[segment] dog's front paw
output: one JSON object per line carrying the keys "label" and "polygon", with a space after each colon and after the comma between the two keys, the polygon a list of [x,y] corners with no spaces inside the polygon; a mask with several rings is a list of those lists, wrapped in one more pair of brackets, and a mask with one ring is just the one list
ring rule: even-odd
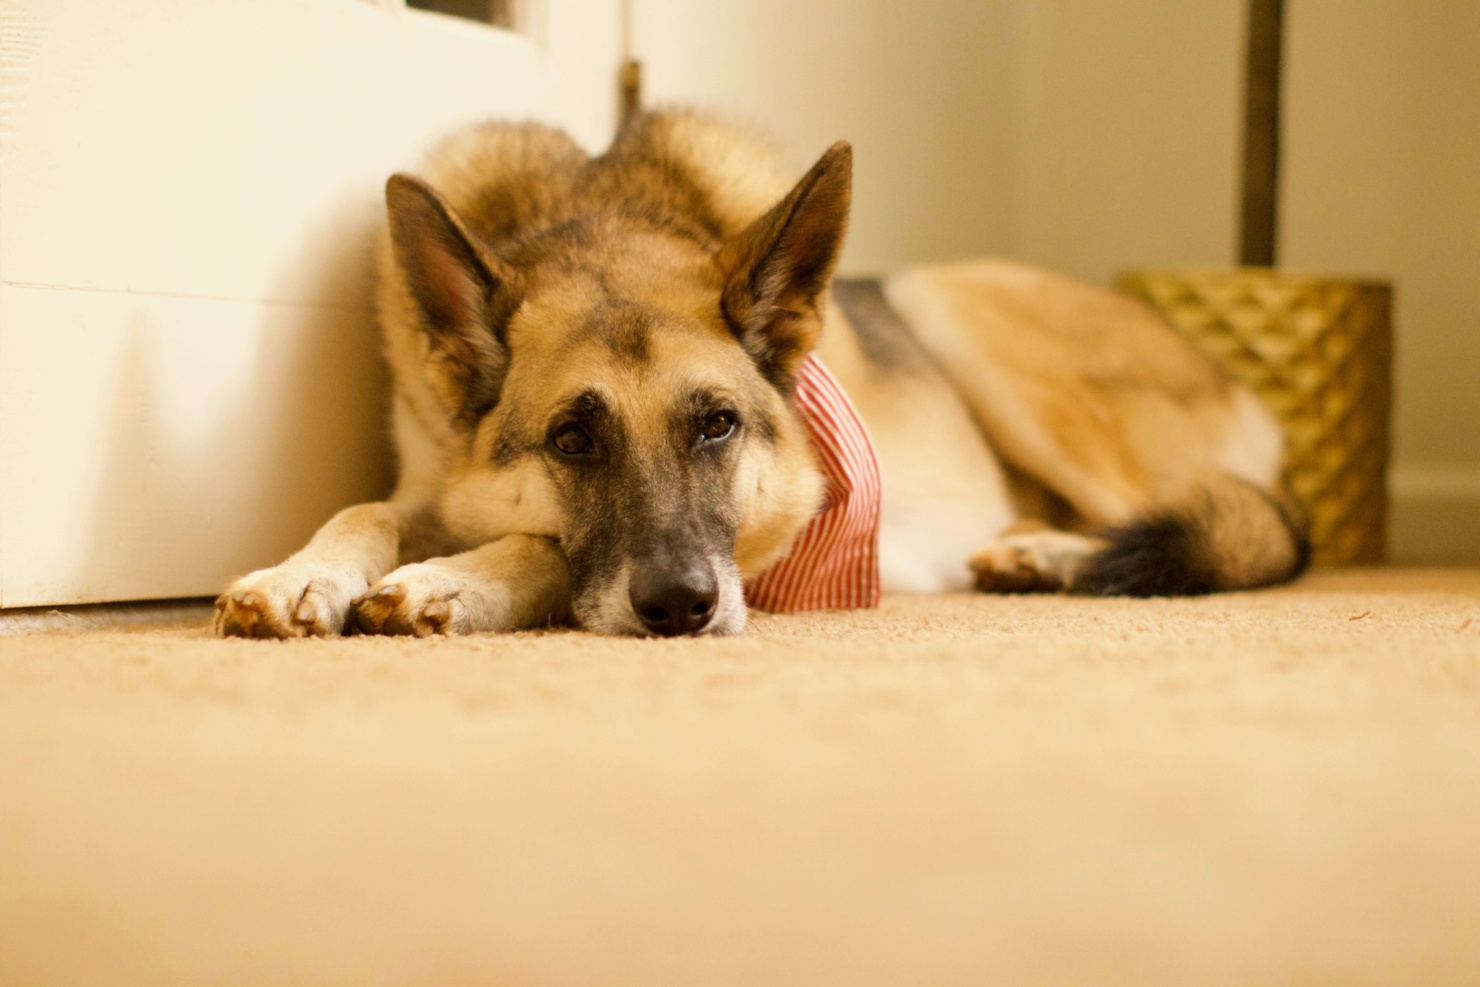
{"label": "dog's front paw", "polygon": [[435,561],[406,565],[392,572],[354,601],[354,623],[361,632],[371,634],[428,636],[462,634],[484,631],[509,630],[507,593],[458,571],[440,565]]}
{"label": "dog's front paw", "polygon": [[367,582],[360,574],[317,565],[302,565],[289,562],[275,567],[256,571],[238,580],[216,601],[214,627],[218,635],[263,638],[280,638],[337,635],[343,633],[353,600],[366,589]]}

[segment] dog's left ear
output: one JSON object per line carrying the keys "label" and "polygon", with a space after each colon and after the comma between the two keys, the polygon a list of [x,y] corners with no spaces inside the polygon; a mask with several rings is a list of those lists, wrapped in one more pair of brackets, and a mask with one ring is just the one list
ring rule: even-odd
{"label": "dog's left ear", "polygon": [[722,297],[723,311],[737,337],[763,373],[784,394],[794,389],[796,372],[803,358],[816,346],[821,330],[824,297],[846,232],[851,195],[851,146],[841,141],[830,148],[782,201],[723,247],[718,260],[727,280]]}

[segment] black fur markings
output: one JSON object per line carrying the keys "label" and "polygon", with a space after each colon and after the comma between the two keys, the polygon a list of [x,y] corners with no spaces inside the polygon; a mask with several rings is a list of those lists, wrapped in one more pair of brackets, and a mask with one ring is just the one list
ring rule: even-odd
{"label": "black fur markings", "polygon": [[504,427],[497,435],[493,444],[490,459],[497,466],[508,467],[527,452],[534,451],[530,444],[523,439],[518,428],[506,423]]}
{"label": "black fur markings", "polygon": [[876,365],[889,370],[909,370],[929,363],[929,358],[902,318],[888,302],[877,279],[838,279],[832,281],[833,298],[853,327],[865,356]]}
{"label": "black fur markings", "polygon": [[1074,580],[1071,592],[1082,595],[1148,597],[1204,595],[1218,590],[1217,575],[1206,541],[1189,518],[1173,513],[1151,515],[1106,533],[1109,545],[1089,558]]}
{"label": "black fur markings", "polygon": [[651,360],[651,330],[648,318],[635,306],[623,303],[611,303],[596,310],[589,319],[587,328],[589,333],[598,336],[617,359],[630,366],[644,366]]}

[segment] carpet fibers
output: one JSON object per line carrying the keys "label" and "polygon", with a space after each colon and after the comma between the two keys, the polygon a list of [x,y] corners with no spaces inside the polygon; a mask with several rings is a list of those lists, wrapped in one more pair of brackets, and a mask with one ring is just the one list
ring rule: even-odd
{"label": "carpet fibers", "polygon": [[758,618],[742,638],[680,642],[609,640],[569,631],[439,640],[218,641],[199,626],[0,637],[0,984],[320,985],[1469,984],[1480,982],[1480,571],[1319,573],[1290,588],[1185,601],[893,596],[876,612]]}

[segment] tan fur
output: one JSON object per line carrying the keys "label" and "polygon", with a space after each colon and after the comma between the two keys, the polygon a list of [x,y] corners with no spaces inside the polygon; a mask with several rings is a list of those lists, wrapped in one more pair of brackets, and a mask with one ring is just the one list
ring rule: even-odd
{"label": "tan fur", "polygon": [[[1279,428],[1250,391],[1214,366],[1141,303],[1043,271],[999,260],[916,268],[891,278],[885,291],[950,379],[997,452],[1073,507],[1075,529],[1094,531],[1169,512],[1210,534],[1201,545],[1220,572],[1217,589],[1261,584],[1291,570],[1297,549],[1286,532],[1286,519],[1271,507],[1254,507],[1279,494],[1278,476],[1283,450]],[[991,560],[1013,556],[989,547],[974,562],[979,585],[999,587],[1017,577],[994,571]],[[1045,572],[1045,584],[1062,583],[1057,572]],[[1102,543],[1084,543],[1086,557]]]}
{"label": "tan fur", "polygon": [[715,118],[687,110],[672,110],[652,116],[652,141],[667,148],[676,162],[696,175],[716,209],[726,235],[737,234],[788,193],[798,175],[782,161],[773,147],[757,134],[733,123],[718,125]]}
{"label": "tan fur", "polygon": [[[735,519],[733,553],[713,563],[722,582],[716,632],[734,632],[745,623],[738,585],[781,557],[820,504],[822,486],[804,430],[785,394],[788,369],[813,344],[849,393],[874,438],[884,483],[879,555],[886,589],[1063,589],[1108,543],[1096,533],[1164,510],[1202,525],[1197,548],[1217,558],[1219,588],[1268,581],[1290,570],[1296,548],[1269,533],[1290,520],[1272,500],[1281,451],[1278,429],[1249,392],[1221,374],[1147,310],[1118,296],[1020,265],[984,261],[909,270],[889,280],[885,293],[929,356],[899,367],[878,362],[838,306],[784,280],[799,269],[827,277],[847,218],[847,148],[833,148],[802,181],[750,133],[689,111],[639,116],[602,159],[591,159],[564,133],[537,126],[484,125],[456,134],[432,151],[418,182],[391,183],[392,230],[379,234],[377,303],[394,384],[393,419],[402,472],[390,502],[345,510],[287,563],[240,579],[218,602],[220,633],[268,636],[337,633],[349,626],[376,633],[449,633],[511,629],[571,617],[573,584],[564,551],[576,520],[563,509],[564,475],[533,449],[565,403],[589,393],[624,424],[635,478],[665,462],[677,395],[716,394],[774,435],[746,434],[719,511]],[[626,602],[632,567],[624,562],[605,575],[575,618],[613,632],[641,632]],[[455,319],[495,318],[507,296],[507,322],[451,338],[428,321],[425,298],[447,299]],[[614,298],[652,328],[625,339]],[[740,334],[747,318],[776,336],[763,345]],[[468,377],[481,359],[500,361],[496,376]],[[1035,517],[1075,532],[1023,529]],[[484,386],[495,388],[487,409],[470,404]],[[805,266],[777,255],[814,250]],[[682,503],[653,508],[681,520]]]}
{"label": "tan fur", "polygon": [[[1176,333],[1137,302],[1050,273],[1001,261],[913,269],[890,280],[886,290],[948,374],[999,452],[1044,479],[1095,524],[1120,524],[1161,497],[1177,495],[1201,474],[1219,468],[1229,442],[1235,409],[1244,389],[1219,372]],[[1271,484],[1278,468],[1280,449],[1276,440],[1253,481]]]}

